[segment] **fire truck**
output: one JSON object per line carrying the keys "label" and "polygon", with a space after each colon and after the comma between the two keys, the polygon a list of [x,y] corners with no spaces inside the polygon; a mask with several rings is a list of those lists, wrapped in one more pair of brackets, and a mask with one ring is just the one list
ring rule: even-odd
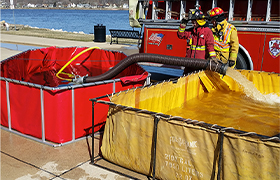
{"label": "fire truck", "polygon": [[[185,57],[187,42],[177,37],[177,31],[182,19],[187,17],[189,9],[193,9],[198,6],[206,15],[207,11],[215,7],[219,7],[228,12],[227,15],[227,21],[235,26],[238,32],[239,43],[240,45],[237,60],[236,69],[244,69],[280,73],[280,27],[279,0],[193,0],[172,0],[168,1],[152,0],[129,0],[129,16],[130,26],[141,28],[142,38],[141,46],[139,52],[142,53],[150,53],[174,56]],[[191,23],[189,22],[186,28],[191,27]]]}

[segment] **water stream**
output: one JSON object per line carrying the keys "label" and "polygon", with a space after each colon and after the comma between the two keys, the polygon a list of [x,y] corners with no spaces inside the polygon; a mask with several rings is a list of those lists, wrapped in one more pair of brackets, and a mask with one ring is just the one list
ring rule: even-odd
{"label": "water stream", "polygon": [[228,68],[226,74],[228,76],[234,79],[242,88],[245,94],[249,97],[255,100],[266,103],[272,104],[276,104],[280,105],[280,97],[273,93],[265,95],[260,92],[255,86],[255,85],[239,72],[231,68]]}

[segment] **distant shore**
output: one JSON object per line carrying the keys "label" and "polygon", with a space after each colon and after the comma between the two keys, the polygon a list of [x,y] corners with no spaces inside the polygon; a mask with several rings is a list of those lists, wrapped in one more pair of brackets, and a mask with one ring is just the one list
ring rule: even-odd
{"label": "distant shore", "polygon": [[[32,8],[15,8],[15,10],[18,9],[44,9],[53,10],[51,9],[56,10],[130,10],[127,8],[65,8],[59,7],[61,8],[57,7],[53,8],[46,7],[48,8],[41,8],[36,7]],[[7,8],[1,7],[1,9],[9,9],[11,8]]]}

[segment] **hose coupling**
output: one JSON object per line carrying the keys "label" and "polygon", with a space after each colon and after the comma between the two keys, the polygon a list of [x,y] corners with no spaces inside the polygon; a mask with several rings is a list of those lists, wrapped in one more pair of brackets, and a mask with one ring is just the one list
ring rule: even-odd
{"label": "hose coupling", "polygon": [[75,76],[75,77],[72,81],[76,84],[83,84],[84,82],[84,80],[85,76],[82,77],[78,76],[80,77]]}
{"label": "hose coupling", "polygon": [[227,70],[229,66],[226,64],[222,64],[220,69],[219,72],[220,74],[225,75],[226,75]]}

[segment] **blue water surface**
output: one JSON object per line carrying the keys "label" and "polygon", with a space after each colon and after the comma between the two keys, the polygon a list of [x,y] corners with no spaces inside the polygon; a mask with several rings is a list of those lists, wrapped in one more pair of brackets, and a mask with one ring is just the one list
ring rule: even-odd
{"label": "blue water surface", "polygon": [[110,34],[109,29],[119,29],[130,30],[134,29],[129,25],[129,14],[128,10],[84,10],[62,9],[13,9],[15,10],[7,9],[1,9],[1,21],[4,20],[8,23],[13,24],[17,24],[28,25],[32,27],[44,28],[72,32],[83,32],[87,34],[94,33],[94,26],[101,25],[101,24],[106,27],[106,34],[109,35]]}

